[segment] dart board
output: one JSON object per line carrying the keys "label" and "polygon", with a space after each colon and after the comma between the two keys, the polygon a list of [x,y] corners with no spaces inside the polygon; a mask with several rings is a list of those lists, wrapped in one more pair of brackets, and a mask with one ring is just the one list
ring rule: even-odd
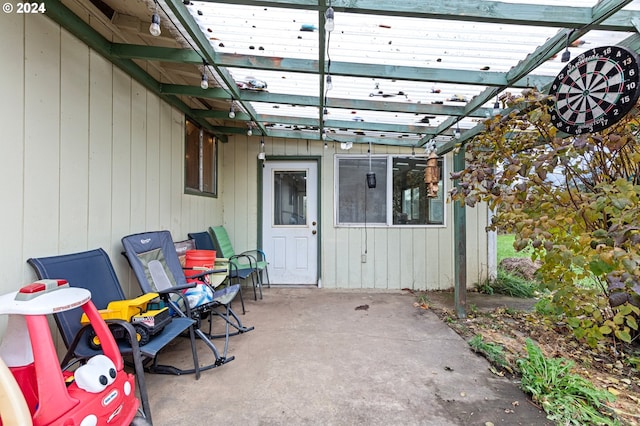
{"label": "dart board", "polygon": [[636,103],[640,94],[638,55],[634,52],[619,46],[605,46],[591,49],[585,52],[566,65],[554,80],[550,89],[550,95],[556,99],[551,112],[552,123],[561,131],[575,135],[600,131],[614,124],[626,115]]}

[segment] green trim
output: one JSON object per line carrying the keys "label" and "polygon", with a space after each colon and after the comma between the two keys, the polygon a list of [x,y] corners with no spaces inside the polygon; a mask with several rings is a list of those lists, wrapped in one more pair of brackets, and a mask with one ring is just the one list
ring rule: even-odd
{"label": "green trim", "polygon": [[[422,0],[405,0],[401,2],[382,2],[378,0],[334,0],[330,3],[336,11],[347,11],[353,13],[418,17],[436,19],[458,20],[520,25],[578,28],[589,24],[594,14],[602,14],[600,10],[608,8],[608,4],[619,0],[605,0],[595,7],[557,6],[530,4],[515,4],[491,0],[484,0],[480,4],[466,0],[449,0],[445,2],[426,2]],[[290,8],[312,10],[323,10],[326,2],[303,0],[251,0],[251,4],[267,7]],[[633,31],[629,23],[630,18],[634,16],[634,10],[627,10],[608,18],[593,29],[616,31]],[[237,4],[237,0],[203,0],[209,2]]]}
{"label": "green trim", "polygon": [[258,248],[264,250],[262,229],[263,227],[263,208],[263,174],[263,161],[259,159],[256,159],[257,177],[257,192],[256,196],[257,202],[257,208],[258,212],[257,217],[257,244]]}

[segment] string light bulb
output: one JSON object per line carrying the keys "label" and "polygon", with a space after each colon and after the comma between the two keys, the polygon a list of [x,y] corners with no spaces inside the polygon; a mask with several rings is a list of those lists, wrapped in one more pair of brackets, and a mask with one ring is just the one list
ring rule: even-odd
{"label": "string light bulb", "polygon": [[335,27],[334,16],[334,10],[331,6],[326,9],[325,14],[325,29],[328,33],[333,31]]}
{"label": "string light bulb", "polygon": [[330,74],[327,74],[326,77],[326,90],[332,90],[333,88],[332,79]]}
{"label": "string light bulb", "polygon": [[149,26],[149,31],[151,35],[156,37],[161,35],[160,18],[159,14],[157,12],[157,1],[155,1],[155,9],[153,15],[152,13],[150,28]]}
{"label": "string light bulb", "polygon": [[[252,123],[249,123],[248,126],[247,136],[252,136],[253,134],[252,127]],[[262,144],[264,143],[262,142],[261,142]]]}
{"label": "string light bulb", "polygon": [[493,115],[496,116],[496,115],[500,114],[500,106],[498,97],[496,94],[496,100],[493,107]]}
{"label": "string light bulb", "polygon": [[461,135],[461,132],[458,124],[456,124],[456,128],[454,132],[454,135],[456,139],[460,139]]}
{"label": "string light bulb", "polygon": [[203,70],[200,86],[203,89],[208,89],[209,85],[208,84],[208,77],[205,70],[204,72]]}
{"label": "string light bulb", "polygon": [[235,118],[236,114],[235,113],[235,108],[233,103],[232,101],[230,108],[228,116],[232,119]]}

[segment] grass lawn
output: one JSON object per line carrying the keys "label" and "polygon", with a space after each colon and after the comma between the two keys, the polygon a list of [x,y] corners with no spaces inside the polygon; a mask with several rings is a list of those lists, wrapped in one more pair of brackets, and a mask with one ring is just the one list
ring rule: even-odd
{"label": "grass lawn", "polygon": [[502,259],[506,258],[515,257],[530,257],[531,252],[528,248],[519,252],[516,252],[513,245],[515,238],[514,234],[499,234],[497,237],[497,262],[499,263]]}

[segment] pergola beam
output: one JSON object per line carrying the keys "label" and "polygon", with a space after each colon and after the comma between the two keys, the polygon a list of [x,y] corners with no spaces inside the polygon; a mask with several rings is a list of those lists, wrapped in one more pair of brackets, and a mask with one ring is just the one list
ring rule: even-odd
{"label": "pergola beam", "polygon": [[[520,25],[566,28],[579,28],[592,24],[594,15],[610,9],[610,3],[615,0],[600,1],[596,7],[555,6],[532,4],[518,4],[496,1],[485,0],[481,2],[465,0],[452,0],[436,2],[429,2],[422,0],[405,0],[401,2],[382,2],[378,0],[332,0],[331,5],[338,12],[439,19]],[[293,9],[324,10],[324,5],[315,0],[272,0],[268,1],[244,1],[243,4],[255,6]],[[621,11],[615,15],[599,22],[593,29],[615,31],[633,31],[630,21],[634,15],[632,11]],[[237,4],[237,0],[202,0],[208,2]]]}

